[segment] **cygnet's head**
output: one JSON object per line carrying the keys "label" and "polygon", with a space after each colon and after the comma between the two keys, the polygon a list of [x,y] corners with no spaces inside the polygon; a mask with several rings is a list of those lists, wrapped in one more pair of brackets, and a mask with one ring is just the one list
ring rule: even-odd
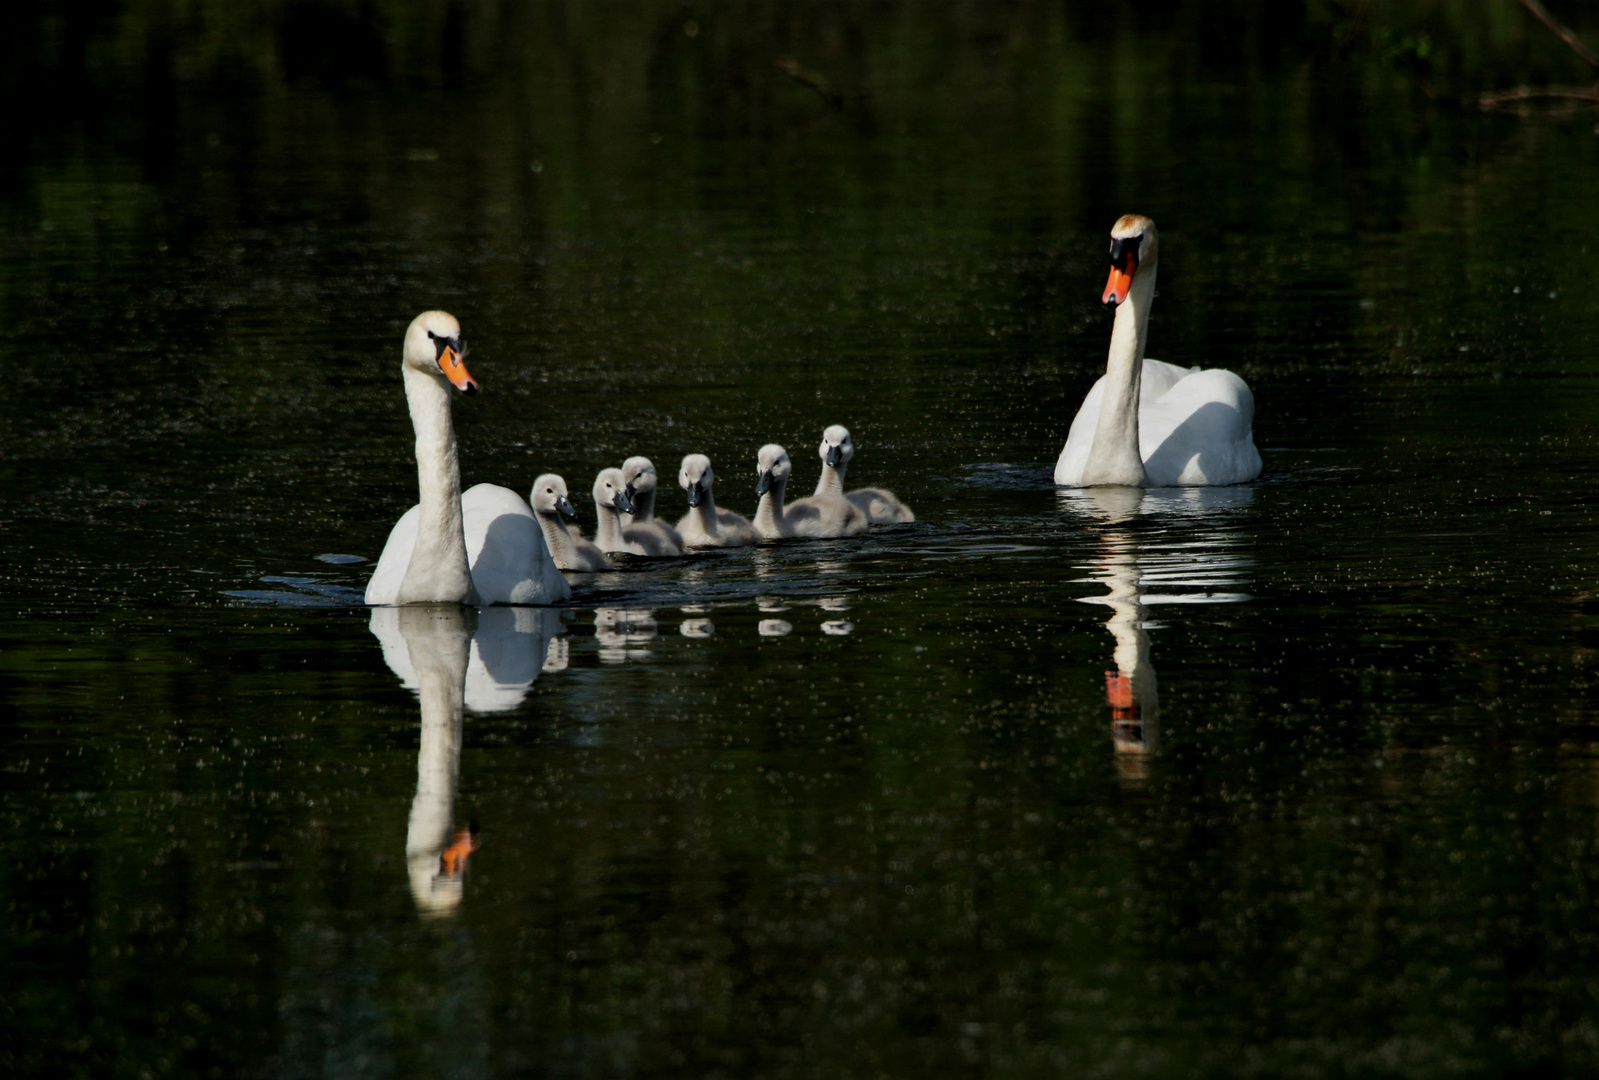
{"label": "cygnet's head", "polygon": [[641,456],[632,456],[623,463],[622,472],[625,489],[630,499],[641,493],[650,493],[656,490],[658,479],[656,469],[648,458]]}
{"label": "cygnet's head", "polygon": [[774,486],[788,479],[792,471],[792,464],[784,448],[776,444],[767,444],[758,451],[758,470],[759,478],[756,490],[757,495],[764,495]]}
{"label": "cygnet's head", "polygon": [[824,432],[823,439],[819,448],[819,454],[825,466],[835,468],[848,464],[854,453],[854,446],[848,429],[841,425],[834,424],[828,427]]}
{"label": "cygnet's head", "polygon": [[459,324],[453,316],[444,311],[432,310],[417,316],[407,330],[404,349],[404,364],[430,376],[445,378],[458,389],[469,395],[477,392],[480,386],[470,375],[464,363],[465,349]]}
{"label": "cygnet's head", "polygon": [[613,467],[602,470],[597,477],[592,491],[597,507],[612,508],[624,513],[633,513],[633,505],[627,494],[622,470]]}
{"label": "cygnet's head", "polygon": [[1147,217],[1129,214],[1122,217],[1113,225],[1109,255],[1110,273],[1101,301],[1112,309],[1126,300],[1134,281],[1140,274],[1152,281],[1158,261],[1158,235],[1154,222]]}
{"label": "cygnet's head", "polygon": [[574,519],[578,516],[576,509],[568,498],[568,488],[563,478],[556,474],[543,474],[536,479],[530,494],[529,503],[534,511],[540,513],[559,513]]}
{"label": "cygnet's head", "polygon": [[691,454],[684,457],[680,469],[679,484],[688,494],[688,503],[691,508],[698,507],[713,490],[713,476],[711,463],[708,457],[702,454]]}

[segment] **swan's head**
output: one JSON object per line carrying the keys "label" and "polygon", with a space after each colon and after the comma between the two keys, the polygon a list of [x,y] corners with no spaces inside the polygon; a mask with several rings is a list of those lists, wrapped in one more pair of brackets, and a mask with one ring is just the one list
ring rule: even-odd
{"label": "swan's head", "polygon": [[535,512],[548,514],[559,513],[575,520],[579,514],[569,499],[567,486],[563,478],[556,474],[543,474],[536,479],[530,494],[529,503]]}
{"label": "swan's head", "polygon": [[830,425],[825,431],[819,449],[819,454],[825,467],[837,468],[841,465],[847,465],[853,456],[854,446],[848,429],[844,425]]}
{"label": "swan's head", "polygon": [[410,324],[405,338],[404,363],[409,367],[431,376],[445,378],[458,389],[469,395],[477,392],[480,386],[470,375],[464,363],[465,349],[458,320],[446,312],[435,310],[422,313]]}
{"label": "swan's head", "polygon": [[710,460],[707,456],[700,454],[691,454],[684,458],[681,465],[678,484],[688,493],[688,503],[691,508],[698,507],[713,488],[713,474]]}
{"label": "swan's head", "polygon": [[593,494],[597,507],[613,507],[622,513],[633,513],[634,507],[627,493],[622,470],[614,467],[602,470],[596,478],[593,489]]}
{"label": "swan's head", "polygon": [[656,490],[658,482],[656,469],[648,458],[641,456],[632,456],[623,463],[622,472],[626,492],[630,500],[639,493],[650,493]]}
{"label": "swan's head", "polygon": [[784,448],[776,444],[767,444],[758,451],[758,470],[759,478],[756,490],[758,496],[766,494],[774,486],[786,481],[792,473],[792,464]]}
{"label": "swan's head", "polygon": [[1136,277],[1140,274],[1152,277],[1158,261],[1158,237],[1155,225],[1151,219],[1140,215],[1123,215],[1112,228],[1109,257],[1110,275],[1102,297],[1102,302],[1112,309],[1126,300]]}

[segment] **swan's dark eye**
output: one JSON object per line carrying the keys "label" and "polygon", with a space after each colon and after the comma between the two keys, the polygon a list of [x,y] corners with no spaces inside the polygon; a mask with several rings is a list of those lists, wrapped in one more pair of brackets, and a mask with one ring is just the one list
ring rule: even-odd
{"label": "swan's dark eye", "polygon": [[465,349],[462,340],[458,337],[444,337],[428,331],[428,335],[435,345],[436,351],[436,359],[441,358],[446,349],[452,349],[459,356],[465,358]]}
{"label": "swan's dark eye", "polygon": [[1123,238],[1112,238],[1109,255],[1109,262],[1112,267],[1125,270],[1125,260],[1130,257],[1135,269],[1139,264],[1139,250],[1144,235],[1140,233],[1136,236]]}

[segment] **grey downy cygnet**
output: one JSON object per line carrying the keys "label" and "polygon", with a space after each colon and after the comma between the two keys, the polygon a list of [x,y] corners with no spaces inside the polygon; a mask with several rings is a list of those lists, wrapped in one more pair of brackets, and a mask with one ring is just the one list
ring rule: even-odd
{"label": "grey downy cygnet", "polygon": [[766,444],[758,453],[759,480],[756,490],[760,500],[753,524],[763,538],[776,539],[793,537],[816,538],[832,538],[857,535],[867,530],[869,524],[865,513],[840,494],[827,493],[797,500],[785,507],[784,500],[786,485],[792,473],[792,463],[784,448],[776,444]]}
{"label": "grey downy cygnet", "polygon": [[627,493],[622,470],[613,467],[602,470],[597,476],[593,489],[597,520],[594,541],[602,551],[652,557],[673,557],[683,555],[681,547],[673,544],[654,531],[636,526],[623,526],[622,515],[634,509]]}
{"label": "grey downy cygnet", "polygon": [[562,515],[575,519],[578,513],[569,499],[567,486],[561,475],[543,474],[535,481],[529,500],[555,564],[565,572],[591,572],[615,569],[614,564],[598,546],[567,526],[561,519]]}
{"label": "grey downy cygnet", "polygon": [[849,431],[843,425],[832,425],[825,430],[819,452],[824,467],[816,489],[816,495],[831,494],[841,495],[863,511],[871,524],[892,524],[915,522],[915,514],[890,491],[880,488],[864,488],[848,492],[844,490],[845,469],[856,451]]}
{"label": "grey downy cygnet", "polygon": [[715,505],[713,489],[714,478],[710,459],[702,454],[691,454],[684,458],[680,467],[679,484],[687,493],[690,510],[676,525],[687,547],[730,547],[751,545],[760,537],[747,520],[735,512],[719,508]]}
{"label": "grey downy cygnet", "polygon": [[621,514],[624,533],[631,528],[644,530],[655,534],[673,549],[669,554],[681,554],[684,549],[683,539],[674,527],[654,517],[654,505],[658,487],[657,471],[649,459],[642,456],[632,456],[623,463],[622,470],[626,494],[633,507],[632,512]]}

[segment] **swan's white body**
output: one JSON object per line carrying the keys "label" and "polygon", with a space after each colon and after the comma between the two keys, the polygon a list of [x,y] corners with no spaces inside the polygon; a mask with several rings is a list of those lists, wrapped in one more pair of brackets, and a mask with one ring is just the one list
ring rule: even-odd
{"label": "swan's white body", "polygon": [[[479,484],[463,493],[460,500],[465,549],[472,584],[482,604],[545,605],[569,598],[571,591],[548,552],[541,529],[528,504],[515,492],[497,485]],[[395,598],[414,555],[422,513],[420,504],[407,511],[392,530],[367,589],[366,603],[375,605],[411,602]]]}
{"label": "swan's white body", "polygon": [[[1253,395],[1242,379],[1226,369],[1185,368],[1151,359],[1142,360],[1137,437],[1147,487],[1230,485],[1254,479],[1261,472],[1261,459],[1252,439]],[[1077,413],[1056,466],[1055,483],[1065,486],[1084,486],[1083,476],[1106,395],[1107,374],[1095,382]]]}
{"label": "swan's white body", "polygon": [[769,443],[758,452],[758,470],[761,480],[757,491],[760,500],[753,522],[754,529],[765,539],[804,538],[833,538],[858,535],[867,530],[869,523],[866,513],[839,493],[828,492],[797,500],[785,506],[785,489],[792,472],[792,461],[781,446]]}
{"label": "swan's white body", "polygon": [[845,472],[854,453],[854,446],[849,431],[841,425],[831,425],[825,430],[819,453],[823,463],[822,472],[815,492],[816,496],[835,494],[843,496],[863,512],[870,524],[892,524],[915,522],[915,513],[893,493],[883,488],[865,488],[847,492],[844,488]]}
{"label": "swan's white body", "polygon": [[551,559],[531,510],[518,494],[502,487],[482,483],[462,494],[457,447],[450,413],[449,386],[443,367],[448,366],[462,388],[475,393],[476,386],[459,360],[459,325],[444,312],[426,312],[413,321],[407,333],[402,372],[416,440],[420,500],[393,527],[364,594],[369,606],[436,602],[474,604],[552,604],[569,598],[570,589]]}
{"label": "swan's white body", "polygon": [[1123,485],[1153,487],[1239,484],[1254,479],[1261,471],[1261,459],[1252,439],[1253,395],[1242,379],[1224,369],[1186,369],[1143,357],[1158,259],[1156,229],[1148,219],[1130,215],[1117,222],[1113,244],[1133,242],[1125,273],[1114,267],[1104,296],[1117,305],[1106,373],[1092,386],[1073,422],[1053,475],[1056,483],[1065,486]]}

